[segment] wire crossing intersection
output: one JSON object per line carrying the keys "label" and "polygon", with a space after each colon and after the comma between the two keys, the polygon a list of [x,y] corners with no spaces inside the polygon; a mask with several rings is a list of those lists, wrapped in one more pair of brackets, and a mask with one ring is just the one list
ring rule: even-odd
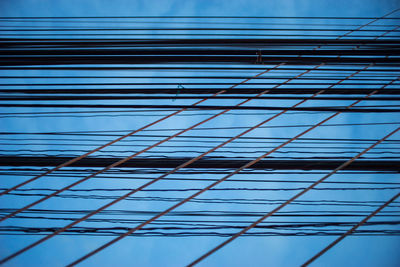
{"label": "wire crossing intersection", "polygon": [[[398,9],[383,16],[374,18],[324,17],[56,17],[0,17],[0,118],[10,128],[0,133],[1,220],[0,233],[4,241],[15,236],[27,238],[1,259],[0,264],[12,261],[42,247],[45,242],[57,236],[95,238],[102,242],[74,258],[69,267],[82,262],[125,238],[212,238],[214,246],[202,251],[194,251],[189,266],[198,264],[240,236],[250,239],[284,237],[290,240],[297,237],[336,236],[337,240],[303,264],[308,265],[349,235],[364,237],[399,236],[399,156],[400,68]],[[35,130],[22,130],[18,125],[30,122],[42,125]]]}

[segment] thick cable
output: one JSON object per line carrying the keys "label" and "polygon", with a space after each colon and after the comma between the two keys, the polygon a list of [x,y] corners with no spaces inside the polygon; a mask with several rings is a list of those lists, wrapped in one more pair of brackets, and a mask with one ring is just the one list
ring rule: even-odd
{"label": "thick cable", "polygon": [[193,266],[197,264],[215,252],[234,240],[266,219],[274,214],[278,211],[309,191],[340,170],[346,167],[364,154],[366,153],[400,130],[400,126],[382,138],[375,143],[344,163],[336,168],[332,171],[317,181],[313,183],[308,187],[283,203],[266,214],[250,225],[246,227],[236,234],[222,243],[206,253],[188,265],[189,266]]}

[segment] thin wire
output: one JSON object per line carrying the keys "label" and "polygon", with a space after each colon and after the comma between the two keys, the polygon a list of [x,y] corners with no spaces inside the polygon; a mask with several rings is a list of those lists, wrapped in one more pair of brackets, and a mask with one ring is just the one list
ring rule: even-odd
{"label": "thin wire", "polygon": [[[23,249],[7,258],[6,260],[10,259],[29,249],[34,246],[46,240],[52,236],[50,235],[46,237]],[[178,167],[180,167],[186,164],[187,165],[195,161],[199,158],[219,148],[219,146],[218,146],[213,150],[205,153]],[[285,82],[285,83],[303,75],[304,74],[309,72],[311,70],[309,70],[305,72]],[[266,122],[278,116],[287,111],[283,111],[272,117],[266,121]],[[362,71],[360,70],[355,73],[354,73],[346,78],[350,78]],[[337,84],[341,83],[344,79],[328,87],[328,89],[332,87]],[[306,101],[307,100],[304,100],[293,106],[295,107]],[[315,97],[319,94],[324,92],[326,90],[322,90],[322,91],[314,95]],[[3,220],[12,216],[16,214],[17,213],[4,217],[4,219]],[[54,235],[58,234],[60,231],[65,229],[65,227],[59,231],[55,232]],[[315,67],[316,68],[320,67],[321,66],[325,64],[321,62],[321,64]],[[26,209],[34,205],[32,205],[32,204],[27,206],[23,209]],[[102,207],[103,209],[109,206],[111,204],[109,203],[110,204]],[[89,177],[90,178],[100,172],[98,172],[93,175],[87,177]],[[154,180],[154,181],[148,183],[148,184],[153,183],[158,180]],[[372,64],[368,66],[363,69],[366,69],[372,65]],[[141,190],[141,186],[139,188],[135,190]],[[259,125],[253,127],[254,130],[257,126],[261,126]],[[245,131],[243,134],[247,133],[249,131]],[[63,189],[67,189],[71,187],[66,187]],[[53,195],[49,195],[48,198],[49,198]],[[226,142],[221,145],[222,147]],[[164,176],[162,176],[158,179],[160,179]],[[109,166],[115,166],[113,165],[115,164],[111,165]],[[165,176],[169,174],[168,172]],[[78,220],[75,224],[79,222]],[[111,202],[112,206],[113,202]],[[358,100],[357,103],[359,102]],[[232,138],[231,141],[233,140]],[[104,168],[107,169],[109,168]],[[32,203],[35,204],[37,203]]]}
{"label": "thin wire", "polygon": [[[130,156],[107,167],[70,185],[47,196],[35,202],[7,215],[3,217],[0,221],[2,221],[15,215],[49,198],[70,188],[75,185],[88,179],[100,173],[113,167],[117,166],[130,159],[132,156]],[[121,198],[114,201],[91,213],[84,217],[49,235],[16,252],[8,257],[4,259],[0,263],[5,262],[24,252],[37,245],[62,232],[90,216],[97,213],[101,210],[106,208],[123,199]],[[262,125],[261,123],[232,138],[213,149],[177,167],[172,171],[175,171],[185,165],[188,165],[193,162],[210,153],[220,147],[226,144],[258,127]],[[135,192],[139,191],[151,184],[156,182],[158,179],[155,179],[136,189],[128,195],[128,193],[122,197],[127,197]],[[283,84],[287,83],[299,76],[308,73],[313,69],[311,69],[302,73],[295,77],[275,86],[276,88]],[[287,111],[282,111],[276,115],[271,117],[262,123],[265,123],[277,117],[281,114],[285,113]],[[170,172],[159,177],[158,180],[163,179],[162,178],[173,172]],[[301,104],[307,100],[303,100],[296,104],[294,107]],[[223,114],[229,110],[225,110],[218,114]],[[173,138],[173,135],[167,138],[168,140]],[[316,68],[323,65],[323,63],[315,67]],[[357,71],[361,73],[361,70]],[[133,156],[137,154],[136,152]],[[268,92],[269,90],[264,91]],[[249,100],[244,101],[248,102]],[[193,126],[190,128],[194,128]]]}
{"label": "thin wire", "polygon": [[[145,226],[155,220],[187,202],[193,198],[208,190],[222,182],[228,178],[239,172],[244,169],[249,167],[272,153],[282,147],[305,134],[315,128],[332,118],[341,113],[338,112],[305,131],[282,144],[263,155],[252,161],[246,164],[240,168],[199,191],[182,201],[176,204],[169,208],[136,227],[131,229],[125,233],[110,241],[75,261],[68,266],[72,266],[84,260],[102,250]],[[113,201],[94,212],[90,213],[86,216],[82,217],[78,222],[82,221],[89,217],[119,201],[142,189],[146,186],[151,184],[168,175],[177,169],[182,168],[192,163],[196,158],[195,158],[177,167],[173,170],[146,184],[132,191]],[[349,108],[361,101],[361,100],[355,102],[349,106]],[[67,226],[74,226],[77,223],[71,223],[71,224]],[[65,227],[59,230],[69,229]],[[356,76],[356,73],[351,74]],[[218,148],[218,146],[213,150],[212,151]],[[202,155],[208,154],[207,152]],[[368,66],[364,68],[368,68]]]}
{"label": "thin wire", "polygon": [[[197,196],[213,187],[217,185],[228,178],[244,169],[249,167],[272,153],[282,147],[305,134],[315,128],[324,123],[330,119],[340,114],[340,112],[337,112],[314,126],[299,134],[274,149],[254,160],[246,164],[240,168],[203,189],[192,195],[184,200],[164,211],[155,216],[143,223],[127,232],[108,242],[97,249],[96,249],[70,264],[69,266],[72,266],[84,260],[125,237],[140,229],[144,226],[148,224],[171,211],[187,202],[191,199]],[[140,190],[145,187],[142,186],[135,190],[133,190],[120,198],[108,204],[97,210],[98,211],[102,210],[106,208]],[[146,186],[151,184],[159,179],[161,179],[176,170],[175,169],[184,167],[192,163],[195,158],[179,166],[173,170],[144,185]],[[84,220],[97,212],[95,211],[77,221],[79,222]],[[348,106],[350,108],[360,102],[362,100],[359,100]],[[365,97],[375,94],[373,92]],[[370,67],[371,65],[365,67],[365,69]],[[357,72],[349,76],[356,75]],[[69,226],[75,225],[73,222]],[[202,155],[208,154],[207,152]],[[395,81],[393,79],[392,83]]]}
{"label": "thin wire", "polygon": [[72,20],[77,20],[79,19],[82,23],[84,20],[97,19],[99,18],[111,20],[116,19],[155,19],[153,18],[162,19],[184,19],[188,18],[205,19],[212,19],[210,18],[219,19],[259,19],[323,19],[351,20],[359,19],[357,20],[369,20],[374,19],[373,21],[363,26],[366,26],[378,20],[399,20],[400,18],[394,17],[386,17],[400,10],[399,8],[381,17],[348,17],[326,16],[310,16],[306,17],[296,16],[56,16],[58,17],[50,16],[40,16],[18,17],[0,17],[0,20],[21,20],[21,21],[37,19],[50,20],[48,19],[55,20],[65,19]]}
{"label": "thin wire", "polygon": [[204,254],[188,265],[189,266],[193,266],[197,264],[221,248],[237,238],[258,224],[274,214],[278,211],[309,191],[322,182],[340,170],[346,167],[373,148],[378,145],[384,140],[388,138],[400,130],[400,127],[399,127],[385,136],[375,143],[344,163],[339,166],[329,173],[317,181],[313,183],[308,187],[283,203],[266,214],[250,225],[246,227],[236,234],[222,243],[211,250]]}
{"label": "thin wire", "polygon": [[[1,218],[0,222],[17,214],[31,207],[48,199],[54,195],[81,183],[95,176],[121,164],[151,149],[161,144],[194,128],[223,114],[231,110],[227,109],[200,122],[195,124],[190,127],[176,133],[138,152],[137,152],[130,156],[120,160],[96,172],[65,187],[50,195],[40,199],[22,208],[15,212]],[[272,68],[258,74],[255,76],[257,77],[266,73],[273,69],[277,68],[284,64],[282,63]],[[187,109],[183,109],[167,116],[166,118],[172,117],[174,115]],[[250,80],[251,79],[247,79],[238,84],[233,85],[231,88],[235,87]],[[252,99],[248,99],[236,105],[237,106],[244,104],[250,101]],[[5,191],[1,193],[0,192],[0,196],[8,192],[18,187],[14,187],[9,190]],[[153,125],[163,119],[161,119],[149,124],[149,126]],[[83,158],[83,156],[79,156],[74,162]],[[222,90],[217,94],[221,94],[228,90]],[[134,131],[135,133],[140,130],[143,130],[144,126],[138,130]],[[197,104],[208,99],[204,99],[196,103]],[[62,164],[62,168],[66,164],[66,163]],[[92,150],[93,151],[97,151],[100,149]],[[69,160],[67,163],[72,164]],[[262,96],[262,93],[258,94]],[[121,139],[121,137],[115,140]],[[17,186],[20,187],[21,184]],[[33,179],[30,179],[29,182]],[[50,172],[46,172],[46,174]]]}
{"label": "thin wire", "polygon": [[[179,110],[157,120],[138,129],[116,139],[86,153],[80,156],[66,162],[40,175],[36,176],[6,190],[0,193],[0,197],[18,188],[34,181],[63,167],[69,166],[73,163],[94,153],[119,141],[137,133],[158,123],[176,115],[188,109],[187,108],[183,108]],[[135,154],[128,159],[130,159],[156,146],[173,138],[174,137],[170,137],[163,140],[163,142],[159,142],[154,145],[147,148]],[[284,64],[280,64],[256,75],[253,77],[257,77],[266,73],[273,69],[277,68]],[[241,82],[232,86],[228,89],[232,89],[239,85],[251,80],[251,77]],[[226,89],[219,91],[211,96],[216,96],[222,94],[227,91]],[[191,107],[199,104],[209,99],[205,98],[191,105]],[[216,117],[218,115],[215,115],[201,122],[203,123]],[[111,166],[116,166],[126,161],[126,160],[116,163]],[[180,135],[188,130],[184,130],[175,135]],[[218,114],[222,114],[230,110],[226,110]],[[201,124],[197,124],[191,128],[193,128]],[[6,218],[1,218],[0,222],[4,220]],[[241,103],[249,102],[247,101]],[[93,176],[97,174],[96,172]],[[73,184],[78,184],[81,182]]]}
{"label": "thin wire", "polygon": [[331,248],[334,246],[346,237],[351,234],[354,233],[357,228],[366,223],[369,219],[373,217],[383,209],[393,202],[399,197],[400,197],[400,193],[397,194],[382,205],[379,207],[373,212],[367,216],[362,220],[359,222],[346,232],[341,235],[340,237],[335,240],[322,250],[302,265],[302,267],[303,267],[307,266],[325,253]]}

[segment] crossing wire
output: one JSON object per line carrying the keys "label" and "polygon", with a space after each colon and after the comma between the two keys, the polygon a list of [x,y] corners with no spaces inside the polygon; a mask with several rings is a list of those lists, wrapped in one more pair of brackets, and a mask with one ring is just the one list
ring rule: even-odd
{"label": "crossing wire", "polygon": [[386,202],[380,206],[374,211],[359,222],[350,229],[344,233],[339,237],[318,253],[302,265],[303,267],[307,266],[313,262],[342,240],[349,235],[353,234],[360,226],[364,224],[370,219],[373,217],[383,209],[393,202],[399,197],[400,197],[400,193],[398,193]]}
{"label": "crossing wire", "polygon": [[[338,112],[325,119],[312,127],[306,130],[280,145],[254,160],[249,162],[241,167],[208,186],[202,189],[169,208],[148,220],[133,228],[123,234],[101,246],[75,261],[69,266],[72,266],[88,258],[109,246],[119,241],[125,237],[135,232],[143,227],[187,202],[212,188],[224,181],[230,177],[249,167],[281,148],[317,127],[327,121],[340,114],[339,112]],[[90,213],[79,220],[76,221],[77,223],[72,223],[65,228],[72,226],[84,220],[89,217],[119,201],[142,189],[143,186],[137,189],[130,192],[95,211]],[[175,169],[189,165],[193,161],[188,161],[188,162],[179,166]],[[170,171],[156,179],[160,179],[172,172]],[[348,107],[350,108],[356,104],[361,101],[357,101],[352,104]],[[66,229],[60,229],[59,232],[61,232]],[[152,184],[153,181],[147,184]]]}
{"label": "crossing wire", "polygon": [[[62,168],[70,165],[98,151],[126,138],[144,130],[156,124],[174,116],[182,112],[187,110],[187,108],[183,108],[159,119],[138,129],[120,137],[99,147],[88,152],[64,163],[59,165],[54,168],[34,177],[14,186],[7,190],[0,192],[0,197],[14,190],[30,183],[46,175],[58,170]],[[143,153],[144,152],[165,142],[174,137],[184,133],[190,129],[189,127],[187,130],[183,130],[174,136],[169,137],[145,149],[140,152],[136,153],[124,161],[118,162],[112,166],[107,169],[117,166],[125,161]],[[239,85],[251,80],[251,77],[239,83],[232,86],[226,90],[222,90],[212,95],[213,96],[217,96]],[[266,73],[273,69],[277,68],[284,64],[280,64],[256,75],[253,77],[257,77]],[[191,105],[191,107],[195,106],[209,99],[205,98]],[[219,116],[215,115],[203,121],[203,123]],[[218,114],[223,114],[230,110],[226,110]],[[202,123],[193,126],[190,128],[194,128]],[[82,182],[78,182],[73,184],[76,185]],[[4,220],[5,218],[1,218],[0,222]],[[41,201],[34,204],[41,203],[44,199]],[[249,102],[245,101],[241,103]],[[85,180],[89,179],[90,177],[86,179]]]}
{"label": "crossing wire", "polygon": [[[166,210],[162,212],[136,227],[131,229],[125,233],[110,241],[75,261],[67,266],[72,266],[77,264],[88,258],[111,245],[119,241],[125,237],[130,235],[144,226],[148,224],[178,207],[189,201],[195,197],[224,181],[233,175],[236,174],[242,170],[251,166],[262,159],[268,156],[275,151],[305,134],[322,124],[336,116],[340,114],[340,112],[337,112],[329,117],[303,132],[297,135],[291,139],[272,150],[252,161],[246,164],[240,168],[194,194],[188,197],[184,200],[174,205]],[[64,231],[70,227],[86,219],[104,209],[112,205],[138,191],[144,188],[143,186],[137,189],[132,191],[118,199],[111,202],[105,205],[97,210],[92,212],[71,224],[58,231],[57,230],[57,234]],[[192,160],[186,163],[179,166],[173,170],[144,185],[150,184],[149,185],[156,181],[173,172],[175,169],[184,167],[192,163],[194,161]],[[369,148],[371,148],[375,145],[380,143],[388,137],[396,132],[393,132],[382,140],[382,139]],[[350,108],[362,101],[360,100],[351,104],[346,108]],[[366,96],[366,97],[373,95],[376,91]],[[365,69],[369,68],[372,64],[365,67]],[[358,73],[356,72],[349,76],[350,77]],[[346,163],[340,166],[348,166]],[[305,189],[305,193],[309,190]],[[230,239],[233,240],[235,236]],[[394,82],[394,79],[390,84]],[[396,131],[400,129],[399,127]],[[48,235],[49,237],[53,235]],[[200,261],[203,259],[202,257]]]}
{"label": "crossing wire", "polygon": [[[400,130],[400,126],[393,131],[388,134],[375,143],[344,163],[336,168],[332,171],[317,181],[313,183],[308,187],[294,196],[289,199],[263,216],[253,223],[246,227],[236,234],[222,243],[211,250],[204,254],[188,265],[189,266],[193,266],[197,264],[226,245],[256,226],[257,225],[283,208],[321,183],[328,178],[340,170],[344,168],[349,165],[364,154],[366,153]],[[75,262],[71,265],[70,266],[75,265]]]}
{"label": "crossing wire", "polygon": [[[15,215],[51,197],[56,194],[68,189],[96,175],[97,174],[101,173],[101,171],[99,171],[94,174],[89,176],[74,183],[60,190],[24,207],[2,218],[0,221],[2,221]],[[50,237],[48,236],[23,249],[18,252],[17,252],[5,259],[6,261],[11,258],[15,256],[40,243],[48,239]],[[228,141],[213,149],[199,156],[188,162],[187,162],[186,166],[203,156],[213,151],[226,144]],[[288,80],[285,82],[276,86],[276,87],[286,83],[292,80],[302,76],[304,74],[309,72],[311,70],[306,70],[308,71],[304,72],[293,78]],[[128,159],[124,159],[124,160],[115,163],[103,169],[103,170],[107,170],[118,165],[118,163],[122,163],[126,161]],[[288,110],[285,110],[270,118],[266,121],[263,123],[265,123],[271,120],[287,111]],[[259,126],[261,126],[261,124],[259,124],[254,127],[242,133],[241,135],[243,135]],[[356,72],[345,78],[350,78],[362,71],[360,70]],[[346,79],[343,79],[338,82],[328,87],[328,89],[340,83]],[[301,101],[292,107],[295,107],[305,102],[307,100],[302,100],[304,101]],[[313,95],[314,96],[316,96],[324,92],[326,90],[323,90]],[[324,65],[324,63],[320,64],[314,68],[317,68]],[[142,187],[144,186],[138,188],[135,192],[139,191],[140,190],[145,187]],[[226,110],[218,114],[222,114],[226,112],[228,110]],[[365,69],[369,68],[372,64],[364,68]],[[57,231],[54,235],[58,234],[61,231]],[[282,63],[276,66],[277,67],[284,64]],[[157,181],[156,179],[149,183],[151,183]],[[105,205],[103,209],[107,207],[109,205]],[[233,141],[234,139],[230,139],[229,141]],[[243,102],[246,102],[250,100],[247,100]],[[357,103],[361,101],[359,101],[354,102]],[[137,153],[132,156],[134,156],[139,153]],[[129,160],[132,157],[128,157]],[[160,176],[162,177],[157,179],[160,179],[164,176]],[[165,176],[169,174],[168,172]],[[371,23],[373,22],[366,24],[367,25]],[[235,139],[238,138],[238,136],[235,138]],[[115,203],[111,202],[112,204],[111,205]],[[372,95],[373,93],[369,94]],[[292,141],[292,138],[291,140],[288,141]],[[149,184],[148,182],[146,185]],[[270,90],[265,90],[268,91]],[[172,135],[171,138],[173,137]],[[65,229],[60,229],[63,230]]]}

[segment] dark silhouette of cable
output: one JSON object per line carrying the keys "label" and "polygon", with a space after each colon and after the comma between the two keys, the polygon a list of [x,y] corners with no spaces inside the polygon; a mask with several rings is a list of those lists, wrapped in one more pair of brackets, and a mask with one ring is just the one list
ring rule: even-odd
{"label": "dark silhouette of cable", "polygon": [[354,157],[350,159],[346,162],[339,166],[329,173],[300,192],[269,212],[250,225],[244,228],[239,232],[233,236],[211,250],[204,254],[200,257],[187,266],[193,266],[206,258],[221,248],[246,232],[275,213],[312,189],[334,174],[338,171],[344,168],[349,165],[354,161],[364,154],[378,145],[384,140],[388,138],[400,130],[400,127],[399,127],[382,138],[377,142],[361,152]]}
{"label": "dark silhouette of cable", "polygon": [[[211,150],[179,166],[173,170],[147,183],[123,196],[119,199],[117,199],[95,211],[72,223],[52,234],[47,236],[32,244],[4,259],[6,261],[41,243],[74,225],[96,213],[103,209],[108,207],[129,196],[135,192],[139,191],[175,171],[181,168],[194,162],[200,158],[230,142],[245,134],[280,115],[286,112],[285,110],[276,115],[271,117],[259,124],[255,126],[232,138]],[[4,220],[18,214],[18,213],[31,207],[47,199],[56,194],[68,189],[76,184],[78,184],[102,172],[100,171],[97,172],[72,184],[37,201],[3,217],[0,221]],[[290,81],[309,72],[311,70],[308,70],[285,82],[275,86],[275,88]],[[107,170],[114,166],[119,165],[115,163],[107,167],[102,170]],[[292,106],[295,107],[305,102],[307,100],[303,100]],[[360,70],[347,77],[351,77],[362,71]],[[342,80],[330,86],[331,87],[339,83],[344,80]],[[323,65],[323,63],[315,67],[317,68]],[[172,139],[173,135],[169,138]],[[323,94],[323,91],[319,92]],[[316,97],[319,94],[315,94]],[[130,157],[126,158],[130,160]],[[369,67],[368,65],[365,69]],[[118,163],[122,161],[116,162]]]}
{"label": "dark silhouette of cable", "polygon": [[[232,138],[211,150],[179,166],[156,179],[155,179],[124,195],[120,198],[113,201],[93,212],[72,223],[56,232],[51,235],[47,236],[36,242],[15,253],[6,259],[8,260],[27,250],[36,245],[69,228],[83,220],[112,205],[136,192],[141,190],[157,181],[181,168],[186,166],[213,151],[232,141],[239,136],[243,135],[248,132],[256,128],[278,116],[285,111],[282,112],[253,127],[233,138]],[[265,157],[281,147],[300,137],[309,131],[330,119],[341,113],[336,113],[331,116],[300,134],[286,142],[282,145],[271,151],[263,156],[258,158],[257,161]],[[6,219],[19,213],[20,211],[25,210],[31,207],[36,204],[34,201],[33,205],[31,204],[23,208],[4,217],[2,220]],[[63,191],[60,190],[42,199],[47,199],[56,194]],[[363,70],[359,70],[347,77],[352,77]],[[350,108],[361,101],[356,101],[348,107]],[[301,104],[307,100],[303,100],[295,105],[296,106]],[[331,87],[338,84],[344,80],[342,80],[330,86]],[[383,88],[389,85],[395,81],[394,79],[392,82],[384,86]],[[226,179],[236,173],[232,173],[234,174],[224,177]],[[217,184],[223,181],[223,179],[213,184]],[[69,189],[71,186],[65,188],[61,190]],[[252,161],[250,165],[254,164],[256,162]],[[370,65],[365,67],[366,70]],[[372,93],[366,96],[369,97]],[[89,178],[95,175],[90,175]],[[192,198],[196,196],[193,194]],[[179,202],[182,204],[185,202]],[[99,172],[95,173],[98,174]]]}
{"label": "dark silhouette of cable", "polygon": [[367,216],[362,220],[359,222],[346,232],[341,235],[340,237],[335,240],[322,250],[319,252],[314,256],[303,264],[302,266],[307,266],[321,256],[331,248],[341,241],[342,240],[349,235],[354,233],[360,226],[366,223],[369,219],[373,217],[383,209],[398,198],[400,195],[400,193],[398,193],[378,208],[373,212]]}
{"label": "dark silhouette of cable", "polygon": [[[154,125],[186,110],[186,107],[179,110],[163,117],[134,131],[120,137],[97,148],[71,160],[63,163],[48,171],[40,175],[36,176],[6,190],[2,192],[0,192],[0,196],[12,191],[22,186],[32,182],[38,179],[63,167],[69,166],[69,165],[82,159],[96,152],[117,142],[141,131]],[[127,159],[132,158],[168,140],[173,138],[175,136],[171,136],[145,149],[140,152],[136,153]],[[218,115],[214,115],[214,116],[202,121],[202,123],[195,124],[192,128],[216,117]],[[239,83],[234,85],[229,88],[231,89],[250,80],[251,79],[247,79]],[[228,90],[223,89],[213,95],[214,96],[222,94]],[[268,69],[254,76],[257,77],[261,75],[270,71],[271,69]],[[207,100],[207,98],[205,98],[191,105],[197,105]],[[116,166],[125,161],[121,161],[114,164],[109,168]],[[179,132],[176,136],[182,134],[188,130],[184,130]],[[282,63],[272,68],[273,69],[278,67],[282,65]],[[222,114],[230,110],[226,110],[218,114]],[[80,184],[77,182],[73,184]],[[4,220],[3,217],[0,221]],[[96,172],[93,176],[97,174]],[[85,179],[86,180],[90,178],[90,175],[89,178]],[[107,168],[103,169],[106,170]],[[80,181],[82,182],[85,180]]]}
{"label": "dark silhouette of cable", "polygon": [[[145,222],[121,235],[102,246],[79,259],[71,264],[73,265],[80,262],[96,253],[120,240],[125,237],[140,229],[144,226],[164,215],[176,208],[182,205],[191,199],[210,189],[228,178],[233,175],[246,168],[250,166],[269,155],[275,151],[308,132],[322,124],[340,113],[335,113],[335,114],[322,121],[314,126],[299,134],[274,149],[259,157],[255,160],[251,161],[235,171],[227,175],[203,189],[197,192],[184,200],[153,217]],[[133,193],[137,191],[135,190],[121,197],[121,199],[128,197]],[[177,167],[188,165],[193,162],[188,160],[187,164],[183,164]],[[352,104],[348,107],[350,108],[356,104],[361,101],[357,101]],[[106,205],[97,210],[101,210],[111,205]],[[161,178],[168,175],[171,171],[163,175],[159,177]],[[85,219],[91,216],[86,216],[82,218]],[[112,202],[116,203],[119,199]],[[68,226],[72,226],[75,224],[73,223]],[[90,215],[95,214],[93,211]],[[364,68],[368,68],[368,66]],[[351,75],[355,75],[355,73]]]}

